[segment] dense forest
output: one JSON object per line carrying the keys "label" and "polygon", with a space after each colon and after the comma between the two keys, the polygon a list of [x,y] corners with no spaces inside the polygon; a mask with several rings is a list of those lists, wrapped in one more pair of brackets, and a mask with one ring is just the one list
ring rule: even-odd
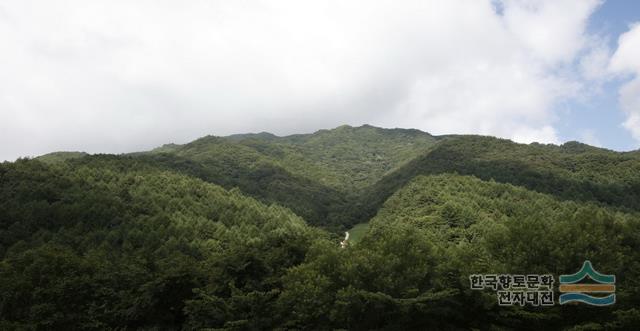
{"label": "dense forest", "polygon": [[[70,330],[74,329],[179,330],[217,329],[232,330],[307,329],[391,330],[424,329],[463,330],[640,330],[640,153],[619,153],[574,142],[561,145],[517,144],[507,140],[478,136],[433,136],[417,130],[341,126],[335,129],[283,137],[265,133],[202,138],[183,145],[169,144],[150,151],[119,155],[62,152],[0,164],[0,330]],[[470,290],[470,274],[572,274],[588,259],[600,272],[616,276],[616,304],[604,307],[573,304],[546,307],[498,305],[495,292]],[[341,248],[343,234],[357,224],[362,235]]]}

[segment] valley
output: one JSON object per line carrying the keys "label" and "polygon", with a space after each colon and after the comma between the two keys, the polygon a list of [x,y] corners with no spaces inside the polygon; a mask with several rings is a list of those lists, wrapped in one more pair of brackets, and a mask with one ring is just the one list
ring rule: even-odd
{"label": "valley", "polygon": [[[234,329],[474,329],[627,329],[640,321],[640,251],[640,155],[636,152],[620,153],[575,142],[560,145],[522,144],[487,136],[435,136],[416,130],[342,126],[334,129],[282,137],[266,133],[204,137],[183,145],[168,144],[150,151],[120,155],[75,153],[57,153],[0,164],[0,329],[103,329],[107,328]],[[599,309],[576,305],[546,307],[498,306],[493,293],[470,290],[468,275],[482,273],[571,273],[587,258],[605,272],[617,275],[617,304]],[[339,245],[349,231],[346,248]]]}

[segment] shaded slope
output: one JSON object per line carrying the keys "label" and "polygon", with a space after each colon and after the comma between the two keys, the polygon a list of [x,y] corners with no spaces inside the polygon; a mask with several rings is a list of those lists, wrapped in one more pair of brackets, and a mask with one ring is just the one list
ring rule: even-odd
{"label": "shaded slope", "polygon": [[302,217],[311,224],[331,228],[339,228],[344,220],[340,212],[347,207],[349,202],[344,193],[306,178],[293,175],[281,167],[272,163],[259,161],[254,164],[244,164],[223,158],[211,158],[207,160],[197,161],[191,159],[170,154],[161,154],[159,155],[144,155],[135,157],[135,161],[141,162],[186,174],[229,189],[237,187],[243,192],[267,204],[275,203],[290,209]]}
{"label": "shaded slope", "polygon": [[[357,244],[345,249],[327,245],[307,258],[304,264],[291,270],[281,300],[294,309],[289,313],[288,328],[301,328],[305,325],[314,325],[322,329],[405,330],[409,329],[464,330],[559,330],[581,325],[593,329],[635,329],[640,321],[638,310],[640,292],[640,255],[636,248],[640,241],[640,225],[638,212],[624,213],[592,203],[561,200],[552,195],[535,192],[521,187],[452,174],[417,176],[390,197],[370,223],[370,229]],[[615,306],[595,308],[583,305],[571,305],[544,307],[499,306],[495,291],[474,291],[469,288],[469,276],[473,274],[572,274],[586,259],[590,259],[600,271],[617,276],[617,302]]]}
{"label": "shaded slope", "polygon": [[373,216],[378,207],[393,193],[417,175],[448,173],[457,173],[465,175],[473,175],[479,178],[522,186],[534,191],[551,194],[561,199],[583,201],[591,201],[625,209],[640,210],[640,159],[630,153],[619,153],[572,142],[561,146],[536,144],[526,145],[514,143],[508,140],[478,136],[454,136],[442,140],[424,155],[413,160],[400,169],[387,176],[368,189],[360,202],[364,213],[354,218],[363,220]]}
{"label": "shaded slope", "polygon": [[388,197],[414,177],[421,174],[455,173],[466,174],[521,186],[569,200],[592,201],[621,208],[638,210],[640,206],[640,158],[636,152],[619,153],[590,146],[576,142],[569,142],[561,146],[533,144],[524,145],[490,137],[450,135],[436,138],[419,130],[385,129],[365,125],[360,127],[343,126],[330,130],[321,130],[315,133],[279,137],[269,133],[243,134],[221,137],[208,136],[183,145],[168,144],[148,152],[119,156],[125,158],[134,157],[139,161],[187,174],[227,188],[238,187],[244,192],[266,203],[276,203],[289,208],[312,224],[338,231],[373,217],[380,206]]}
{"label": "shaded slope", "polygon": [[404,164],[422,153],[435,142],[435,138],[419,130],[384,129],[367,126],[357,127],[343,126],[332,130],[322,130],[312,134],[278,137],[268,133],[234,135],[227,137],[208,136],[184,145],[166,145],[147,153],[137,153],[132,155],[140,160],[185,173],[228,188],[239,187],[243,192],[268,203],[276,203],[289,208],[306,219],[309,223],[337,230],[354,223],[350,209],[361,189],[376,182],[379,178]]}
{"label": "shaded slope", "polygon": [[[635,248],[640,242],[637,234],[640,229],[639,212],[623,213],[614,208],[593,203],[561,200],[550,194],[543,194],[512,185],[482,180],[472,177],[449,174],[416,177],[388,199],[370,224],[371,229],[361,243],[365,246],[384,239],[393,229],[409,227],[432,242],[442,257],[439,267],[446,288],[457,288],[468,303],[463,309],[468,311],[463,316],[474,316],[469,322],[483,330],[497,326],[518,329],[562,329],[568,326],[594,324],[603,327],[625,329],[636,323],[631,319],[625,325],[616,314],[624,314],[639,304],[640,286],[636,280],[640,273],[637,262],[640,256]],[[498,307],[494,292],[476,292],[469,290],[469,275],[481,273],[510,274],[550,273],[556,275],[573,273],[588,259],[609,274],[617,275],[617,305],[596,311],[587,306],[557,306],[545,309],[544,314],[535,307]],[[468,304],[475,300],[482,301],[482,295],[491,305],[482,307]]]}
{"label": "shaded slope", "polygon": [[[234,190],[229,191],[203,181],[128,160],[111,157],[83,158],[81,162],[49,165],[31,159],[0,165],[0,329],[96,329],[119,328],[199,328],[203,322],[210,327],[222,327],[231,322],[253,330],[259,325],[271,325],[281,277],[288,267],[301,263],[312,240],[322,237],[322,233],[307,227],[302,219],[282,207],[265,205]],[[226,310],[200,319],[202,310],[211,306],[211,297]],[[263,313],[252,312],[252,323],[247,322],[247,310],[253,307]]]}
{"label": "shaded slope", "polygon": [[436,142],[436,138],[422,131],[406,129],[386,129],[366,125],[359,127],[342,126],[332,130],[322,130],[310,135],[295,135],[281,138],[282,143],[292,147],[303,157],[313,163],[325,169],[332,175],[332,179],[323,179],[332,186],[344,188],[348,190],[361,189],[376,182],[383,176],[398,168],[410,160],[420,155]]}
{"label": "shaded slope", "polygon": [[384,175],[398,168],[410,160],[422,154],[427,148],[435,143],[436,139],[430,135],[418,130],[396,129],[383,129],[370,126],[352,127],[346,125],[330,130],[321,130],[312,134],[302,134],[280,137],[267,133],[234,135],[227,137],[204,137],[184,146],[174,154],[200,161],[208,156],[223,157],[233,154],[233,158],[248,165],[261,161],[276,164],[295,175],[311,179],[321,184],[347,192],[352,192],[372,184]]}

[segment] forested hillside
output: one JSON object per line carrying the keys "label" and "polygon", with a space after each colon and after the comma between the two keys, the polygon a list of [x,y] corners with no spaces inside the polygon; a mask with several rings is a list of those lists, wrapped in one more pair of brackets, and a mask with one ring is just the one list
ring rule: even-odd
{"label": "forested hillside", "polygon": [[[311,134],[278,137],[267,133],[202,138],[184,145],[169,144],[148,152],[119,155],[89,155],[82,153],[57,153],[0,164],[0,329],[64,330],[75,329],[357,329],[597,330],[602,329],[634,330],[640,326],[640,158],[637,152],[619,153],[573,142],[562,145],[517,144],[507,140],[477,136],[434,136],[415,130],[344,126]],[[571,274],[588,258],[601,272],[616,275],[617,303],[609,307],[570,305],[547,307],[498,306],[495,293],[469,290],[469,274]],[[339,242],[346,228],[368,221],[369,229],[358,242],[341,249]]]}
{"label": "forested hillside", "polygon": [[267,133],[236,135],[225,137],[208,136],[184,145],[166,145],[147,153],[139,153],[132,155],[156,165],[179,171],[228,188],[238,187],[245,193],[267,203],[276,203],[288,207],[303,217],[311,224],[337,230],[356,223],[359,215],[351,213],[353,202],[359,198],[359,192],[428,150],[437,141],[433,136],[417,130],[395,129],[382,129],[366,125],[359,127],[342,126],[332,130],[322,130],[315,133],[278,137]]}
{"label": "forested hillside", "polygon": [[[640,239],[640,212],[623,213],[594,204],[559,200],[548,194],[536,193],[520,187],[456,175],[418,176],[390,198],[371,222],[371,230],[358,244],[343,251],[334,245],[316,246],[310,253],[305,263],[290,272],[282,296],[293,309],[289,326],[320,325],[325,329],[339,328],[356,329],[445,329],[516,330],[567,329],[575,326],[574,330],[631,329],[640,325],[640,280],[640,254],[637,249]],[[469,289],[469,275],[481,273],[499,274],[572,273],[587,257],[601,269],[618,276],[618,303],[613,307],[596,309],[579,305],[547,307],[498,307],[494,292],[477,292]]]}
{"label": "forested hillside", "polygon": [[631,210],[640,211],[640,158],[637,153],[621,153],[597,148],[575,142],[570,142],[560,146],[535,144],[527,145],[513,143],[509,140],[478,136],[451,136],[443,139],[428,152],[405,165],[367,189],[361,198],[362,209],[366,214],[357,217],[361,219],[369,219],[387,198],[417,175],[424,175],[446,173],[455,173],[475,176],[484,180],[493,180],[525,187],[530,190],[550,194],[559,199],[589,202],[616,207],[622,210]]}
{"label": "forested hillside", "polygon": [[228,191],[200,180],[125,161],[100,159],[77,166],[64,164],[49,166],[40,162],[25,160],[0,166],[0,252],[2,259],[0,266],[0,329],[87,329],[155,327],[180,328],[184,326],[221,325],[226,322],[239,327],[254,327],[269,324],[276,308],[274,303],[283,284],[281,278],[289,268],[303,262],[311,241],[323,237],[322,233],[309,227],[298,216],[279,206],[266,206],[234,190]]}

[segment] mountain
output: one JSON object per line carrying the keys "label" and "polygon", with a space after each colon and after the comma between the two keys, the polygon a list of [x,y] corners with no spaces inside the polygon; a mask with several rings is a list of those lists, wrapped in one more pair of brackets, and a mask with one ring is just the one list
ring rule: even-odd
{"label": "mountain", "polygon": [[234,135],[227,137],[208,136],[184,145],[167,145],[147,153],[137,153],[132,155],[142,160],[190,175],[227,188],[238,187],[245,193],[267,203],[276,203],[289,208],[306,219],[309,223],[335,229],[340,229],[354,224],[359,220],[357,215],[350,211],[361,190],[396,170],[423,153],[436,143],[437,139],[429,134],[416,130],[396,129],[382,129],[366,125],[359,127],[342,126],[331,130],[322,130],[312,134],[301,134],[283,137],[279,137],[266,133]]}
{"label": "mountain", "polygon": [[611,151],[575,143],[568,143],[560,146],[536,144],[518,144],[505,139],[477,136],[455,136],[442,140],[426,153],[385,177],[368,189],[360,202],[368,212],[364,219],[374,215],[377,209],[388,197],[416,176],[446,173],[454,173],[475,176],[484,180],[491,180],[525,187],[533,191],[550,194],[560,199],[593,202],[604,205],[617,207],[623,210],[640,210],[640,160],[636,155]]}
{"label": "mountain", "polygon": [[[640,158],[636,152],[620,153],[575,142],[559,145],[519,144],[503,139],[470,135],[433,136],[417,130],[377,128],[365,125],[281,137],[266,133],[203,137],[187,144],[167,144],[150,151],[123,155],[58,153],[0,164],[0,329],[356,329],[493,329],[497,330],[588,329],[631,330],[640,327],[640,255]],[[612,306],[558,305],[547,307],[497,305],[495,292],[469,289],[470,274],[553,274],[572,274],[588,259],[602,273],[616,275],[616,304]],[[355,226],[356,241],[349,241],[341,248],[342,232]]]}
{"label": "mountain", "polygon": [[208,136],[184,145],[169,144],[148,152],[129,155],[142,161],[202,179],[229,189],[235,187],[267,204],[274,203],[290,208],[310,223],[337,230],[368,220],[391,194],[417,175],[455,172],[522,186],[538,192],[550,193],[564,199],[591,201],[637,210],[640,206],[640,159],[636,153],[622,153],[598,148],[576,142],[569,142],[560,146],[536,144],[527,145],[490,137],[453,135],[436,137],[417,130],[397,129],[384,129],[366,125],[359,127],[342,126],[331,130],[321,130],[312,134],[302,134],[280,137],[267,133],[233,135],[226,137]]}
{"label": "mountain", "polygon": [[436,138],[426,133],[417,130],[395,129],[383,129],[370,126],[352,127],[346,125],[330,130],[321,130],[312,134],[302,134],[280,137],[267,133],[236,135],[225,137],[206,137],[185,145],[168,153],[203,162],[212,156],[221,157],[232,154],[243,166],[247,163],[265,162],[282,168],[293,175],[310,179],[322,185],[345,191],[353,191],[370,185],[379,179],[425,151],[436,142]]}

